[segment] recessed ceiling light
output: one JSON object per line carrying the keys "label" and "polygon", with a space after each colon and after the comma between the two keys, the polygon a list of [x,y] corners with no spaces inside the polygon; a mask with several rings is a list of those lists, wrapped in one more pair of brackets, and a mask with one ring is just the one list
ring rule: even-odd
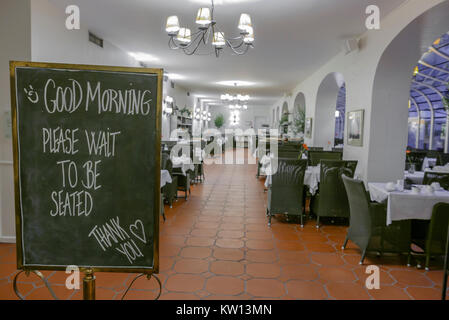
{"label": "recessed ceiling light", "polygon": [[236,87],[243,87],[252,86],[256,83],[253,82],[236,80],[231,80],[233,81],[221,81],[216,83],[216,84],[225,86]]}
{"label": "recessed ceiling light", "polygon": [[159,58],[156,57],[150,54],[145,53],[141,52],[128,52],[129,55],[135,59],[140,62],[150,62],[159,61]]}

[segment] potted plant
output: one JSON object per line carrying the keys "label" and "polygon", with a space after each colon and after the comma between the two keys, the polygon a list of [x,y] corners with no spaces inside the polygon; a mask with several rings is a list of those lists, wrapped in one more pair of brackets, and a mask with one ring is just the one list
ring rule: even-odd
{"label": "potted plant", "polygon": [[[186,107],[184,107],[184,108],[180,110],[181,117],[182,116],[186,117],[190,117],[191,113],[191,111]],[[185,116],[184,115],[185,113]]]}
{"label": "potted plant", "polygon": [[412,160],[411,152],[410,150],[406,150],[406,158],[409,164],[408,172],[411,174],[413,174],[415,171],[415,165]]}
{"label": "potted plant", "polygon": [[309,150],[308,145],[304,143],[305,144],[302,144],[300,152],[298,158],[300,161],[303,157],[303,154],[305,154],[305,152]]}
{"label": "potted plant", "polygon": [[224,116],[223,114],[219,114],[215,117],[214,121],[214,125],[215,123],[216,128],[220,129],[224,124],[225,122]]}
{"label": "potted plant", "polygon": [[281,117],[279,124],[279,128],[282,128],[282,133],[285,134],[287,133],[288,129],[288,127],[290,124],[288,120],[288,113],[284,113]]}
{"label": "potted plant", "polygon": [[303,110],[299,110],[299,112],[294,115],[292,123],[292,131],[295,136],[297,136],[304,133],[305,127],[305,111]]}

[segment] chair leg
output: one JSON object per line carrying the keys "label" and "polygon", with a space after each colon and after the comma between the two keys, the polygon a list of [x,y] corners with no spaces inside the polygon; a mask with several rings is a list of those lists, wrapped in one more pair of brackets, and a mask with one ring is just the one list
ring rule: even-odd
{"label": "chair leg", "polygon": [[268,226],[271,227],[271,221],[272,217],[270,212],[268,212]]}
{"label": "chair leg", "polygon": [[428,271],[429,271],[430,255],[430,254],[428,251],[426,254],[425,266],[425,270]]}
{"label": "chair leg", "polygon": [[407,257],[407,267],[411,267],[411,261],[412,255],[410,250]]}
{"label": "chair leg", "polygon": [[363,262],[365,258],[366,254],[366,249],[364,249],[362,253],[362,255],[361,259],[359,263],[361,265],[363,265]]}
{"label": "chair leg", "polygon": [[303,215],[301,212],[300,217],[300,222],[301,228],[304,228]]}
{"label": "chair leg", "polygon": [[319,223],[320,218],[317,214],[316,227],[318,230],[320,228],[320,224]]}
{"label": "chair leg", "polygon": [[341,249],[344,250],[345,250],[346,247],[349,239],[348,234],[345,239],[344,243]]}

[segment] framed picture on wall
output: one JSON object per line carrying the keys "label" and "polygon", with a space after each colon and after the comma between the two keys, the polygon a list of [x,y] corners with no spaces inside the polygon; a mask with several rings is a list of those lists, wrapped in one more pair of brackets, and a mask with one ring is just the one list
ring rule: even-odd
{"label": "framed picture on wall", "polygon": [[308,138],[312,138],[312,118],[306,118],[305,127],[305,137]]}
{"label": "framed picture on wall", "polygon": [[348,145],[357,146],[361,147],[363,144],[364,119],[364,110],[357,110],[348,112],[347,125],[348,131],[347,135],[347,139]]}

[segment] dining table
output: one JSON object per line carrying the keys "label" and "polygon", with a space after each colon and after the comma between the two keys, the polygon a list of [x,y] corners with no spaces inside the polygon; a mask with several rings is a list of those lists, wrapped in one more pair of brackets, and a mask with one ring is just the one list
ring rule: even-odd
{"label": "dining table", "polygon": [[408,179],[412,184],[419,184],[417,185],[423,184],[424,177],[426,172],[437,173],[445,173],[449,174],[449,165],[445,165],[447,166],[436,166],[432,168],[427,168],[423,171],[416,171],[412,172],[406,171],[404,173],[404,179]]}
{"label": "dining table", "polygon": [[409,181],[413,184],[422,184],[424,179],[424,176],[425,172],[423,171],[417,171],[413,172],[405,171],[404,174],[404,179],[410,180]]}
{"label": "dining table", "polygon": [[428,168],[434,168],[432,167],[436,166],[437,160],[436,158],[425,157],[423,160],[422,168],[422,171],[424,171]]}
{"label": "dining table", "polygon": [[379,203],[383,203],[387,202],[387,225],[390,225],[393,221],[412,220],[430,220],[432,216],[432,212],[434,205],[441,202],[445,203],[449,203],[449,191],[442,189],[429,193],[421,186],[417,186],[420,191],[419,193],[409,190],[405,190],[400,191],[397,187],[393,190],[389,189],[386,183],[368,183],[368,186],[371,200]]}
{"label": "dining table", "polygon": [[194,169],[194,164],[192,163],[192,159],[184,155],[183,155],[180,157],[172,156],[171,161],[172,159],[173,168],[180,168],[183,175],[186,176],[188,171],[190,170],[193,171]]}

